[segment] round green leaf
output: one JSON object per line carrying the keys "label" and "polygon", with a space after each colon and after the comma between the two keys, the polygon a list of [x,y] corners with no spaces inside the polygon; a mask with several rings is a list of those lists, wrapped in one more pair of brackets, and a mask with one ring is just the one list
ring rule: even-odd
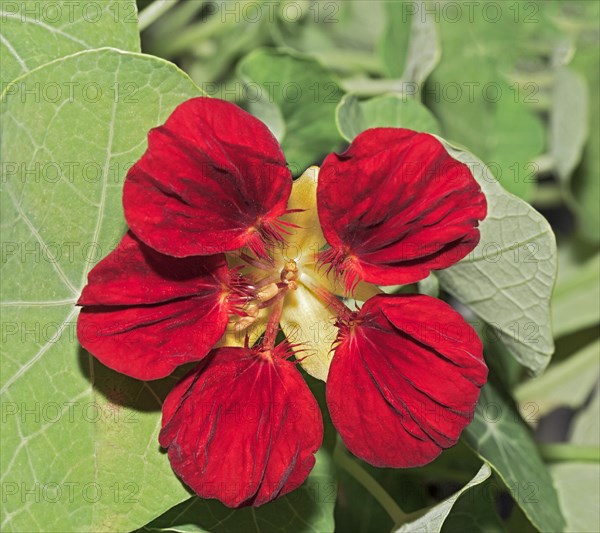
{"label": "round green leaf", "polygon": [[137,9],[135,0],[104,0],[100,2],[91,0],[83,0],[68,2],[60,2],[53,0],[24,0],[14,1],[6,0],[0,7],[0,61],[2,65],[0,82],[8,82],[52,60],[84,50],[110,46],[116,48],[136,52],[140,50],[140,42],[137,21]]}
{"label": "round green leaf", "polygon": [[367,129],[377,127],[393,127],[404,128],[438,134],[440,129],[437,121],[430,111],[417,100],[411,97],[395,94],[384,95],[360,102],[356,95],[348,94],[343,97],[336,110],[336,121],[340,132],[346,140],[351,141],[360,133]]}
{"label": "round green leaf", "polygon": [[515,358],[535,374],[541,373],[548,364],[554,351],[550,315],[550,299],[556,276],[557,264],[555,237],[547,221],[528,204],[504,190],[485,165],[468,152],[458,150],[443,141],[449,153],[456,159],[468,165],[484,192],[488,205],[488,215],[480,225],[481,238],[479,244],[469,255],[452,267],[439,271],[437,275],[443,288],[465,304],[490,325]]}
{"label": "round green leaf", "polygon": [[[126,229],[121,206],[121,190],[126,171],[145,149],[148,130],[164,122],[176,105],[201,92],[176,66],[153,57],[110,49],[83,51],[47,64],[14,81],[20,93],[5,92],[2,97],[2,241],[2,385],[3,419],[1,467],[3,488],[2,531],[98,531],[135,529],[190,496],[171,470],[167,457],[159,451],[157,437],[161,420],[161,400],[175,383],[174,378],[153,382],[139,382],[110,371],[79,347],[75,332],[78,309],[74,306],[92,266],[115,246]],[[45,88],[56,85],[72,87],[72,91],[63,90],[57,98],[43,98]]]}
{"label": "round green leaf", "polygon": [[[299,175],[312,164],[320,164],[321,157],[339,147],[342,141],[335,125],[335,109],[342,95],[337,79],[324,67],[311,58],[291,53],[264,49],[255,51],[246,56],[239,65],[238,72],[248,85],[247,92],[251,96],[250,111],[270,125],[272,131],[279,134],[283,150],[294,175]],[[273,112],[272,106],[279,107],[280,114]],[[285,124],[281,125],[281,116]]]}

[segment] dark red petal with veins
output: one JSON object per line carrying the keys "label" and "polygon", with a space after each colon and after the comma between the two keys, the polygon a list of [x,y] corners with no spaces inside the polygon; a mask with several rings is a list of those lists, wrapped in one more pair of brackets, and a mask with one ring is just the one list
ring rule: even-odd
{"label": "dark red petal with veins", "polygon": [[481,342],[475,332],[456,311],[442,301],[423,295],[396,296],[378,295],[368,300],[359,312],[347,323],[340,326],[340,343],[335,351],[327,382],[327,399],[333,422],[349,450],[372,465],[383,467],[415,467],[432,461],[444,449],[454,445],[462,431],[471,421],[480,390],[486,380],[487,369],[483,361]]}
{"label": "dark red petal with veins", "polygon": [[294,364],[280,357],[277,347],[271,359],[255,350],[243,348],[218,348],[170,393],[163,406],[163,425],[159,440],[161,446],[167,448],[172,467],[182,480],[202,498],[216,498],[228,506],[261,505],[293,490],[304,482],[315,462],[314,455],[320,446],[323,435],[323,426],[318,405]]}
{"label": "dark red petal with veins", "polygon": [[264,241],[279,237],[277,218],[284,214],[293,181],[279,144],[264,124],[235,105],[221,100],[202,97],[189,100],[177,107],[163,126],[151,130],[148,137],[148,149],[128,173],[124,188],[124,206],[126,219],[133,232],[148,245],[163,253],[177,257],[212,254],[236,249],[248,245],[261,254],[264,249]]}
{"label": "dark red petal with veins", "polygon": [[426,277],[431,270],[446,268],[466,256],[479,242],[478,222],[486,216],[486,200],[467,166],[449,156],[441,143],[431,135],[404,129],[388,128],[374,128],[366,131],[356,137],[345,153],[328,155],[320,170],[317,195],[319,217],[326,238],[331,247],[322,258],[344,275],[349,286],[358,278],[370,282],[383,285],[412,283]]}
{"label": "dark red petal with veins", "polygon": [[116,249],[91,270],[78,304],[84,306],[79,316],[77,330],[80,343],[104,364],[121,373],[140,379],[156,379],[169,375],[176,366],[203,358],[225,331],[228,320],[229,303],[225,295],[229,285],[229,272],[223,255],[193,257],[178,259],[158,253],[128,233],[124,237]]}

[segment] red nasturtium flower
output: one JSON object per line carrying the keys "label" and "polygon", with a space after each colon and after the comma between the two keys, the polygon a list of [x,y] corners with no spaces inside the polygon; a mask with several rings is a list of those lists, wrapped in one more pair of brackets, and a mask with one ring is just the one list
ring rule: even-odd
{"label": "red nasturtium flower", "polygon": [[[116,249],[93,269],[78,304],[83,306],[77,326],[81,344],[107,366],[140,380],[164,378],[182,363],[200,362],[165,398],[160,439],[175,471],[200,497],[217,498],[230,507],[263,504],[300,486],[313,466],[324,432],[319,408],[296,365],[289,360],[293,352],[307,372],[327,382],[326,395],[333,422],[350,452],[376,466],[409,467],[426,464],[455,443],[469,421],[487,373],[480,340],[463,318],[446,303],[426,295],[387,295],[377,286],[407,284],[422,280],[433,270],[449,267],[469,253],[479,241],[478,222],[486,216],[486,199],[466,166],[450,157],[434,136],[404,129],[376,128],[361,133],[344,153],[328,155],[320,169],[312,167],[294,182],[280,147],[265,125],[230,102],[198,97],[181,104],[163,125],[149,132],[147,151],[128,173],[124,188],[124,212],[130,229]],[[340,297],[346,296],[365,303],[352,312]],[[280,326],[290,339],[275,346]],[[255,344],[247,339],[251,337],[265,336]]]}

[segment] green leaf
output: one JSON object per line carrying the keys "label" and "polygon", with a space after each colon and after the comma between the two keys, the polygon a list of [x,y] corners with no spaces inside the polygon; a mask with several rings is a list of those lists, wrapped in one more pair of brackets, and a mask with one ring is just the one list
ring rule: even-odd
{"label": "green leaf", "polygon": [[511,493],[515,501],[529,519],[540,531],[553,533],[564,530],[564,519],[560,511],[557,495],[550,476],[539,454],[530,432],[513,406],[488,383],[482,390],[473,421],[463,433],[463,438],[470,447],[497,472]]}
{"label": "green leaf", "polygon": [[427,16],[425,10],[425,2],[389,2],[385,3],[387,13],[387,25],[381,41],[380,52],[390,78],[401,78],[403,82],[412,83],[420,86],[438,63],[441,53],[436,26],[432,16]]}
{"label": "green leaf", "polygon": [[284,118],[279,107],[274,103],[265,98],[261,98],[256,101],[250,103],[249,106],[251,113],[260,118],[268,127],[271,132],[281,144],[286,132],[286,126]]}
{"label": "green leaf", "polygon": [[[491,106],[484,101],[473,101],[463,98],[467,102],[459,101],[444,105],[431,103],[432,110],[440,119],[445,137],[466,146],[490,167],[493,173],[505,189],[518,196],[526,199],[531,196],[535,182],[537,169],[534,159],[542,152],[544,145],[544,129],[540,120],[533,113],[528,113],[524,105],[513,102],[508,97],[510,89],[503,81],[497,81],[497,88],[506,96]],[[451,81],[438,82],[434,87],[450,87]],[[462,79],[470,80],[467,73]],[[459,74],[454,71],[452,80]],[[484,86],[483,82],[472,82],[479,83],[480,87]]]}
{"label": "green leaf", "polygon": [[570,67],[585,77],[590,97],[587,119],[589,130],[589,138],[584,150],[581,163],[574,173],[571,184],[580,229],[584,237],[596,243],[600,242],[600,211],[597,207],[600,203],[600,120],[600,102],[597,96],[600,91],[600,71],[597,67],[600,60],[600,38],[598,32],[598,20],[600,16],[600,5],[596,2],[580,2],[570,5],[566,3],[562,5],[563,11],[559,20],[568,30],[574,33],[575,55]]}
{"label": "green leaf", "polygon": [[[257,101],[259,96],[278,107],[285,122],[285,134],[281,142],[287,160],[295,176],[300,174],[313,163],[320,164],[322,156],[338,148],[342,141],[335,125],[335,109],[342,95],[336,78],[326,69],[314,60],[307,57],[280,51],[263,49],[252,52],[242,60],[238,68],[240,76],[258,96],[252,97]],[[266,115],[264,103],[258,107],[250,104],[250,109],[259,119],[271,122],[272,113],[271,109]]]}
{"label": "green leaf", "polygon": [[[391,92],[413,97],[421,94],[425,80],[439,61],[440,49],[437,30],[432,16],[425,13],[425,2],[420,1],[411,3],[397,2],[379,2],[386,10],[386,28],[379,42],[378,52],[388,78],[376,77],[367,77],[366,74],[381,74],[381,72],[365,72],[352,78],[344,79],[343,86],[349,92],[354,92],[363,96],[373,96]],[[370,7],[377,3],[357,2],[355,4],[364,4]]]}
{"label": "green leaf", "polygon": [[446,499],[429,510],[422,516],[411,522],[404,524],[396,530],[395,528],[395,533],[408,533],[412,532],[427,533],[439,533],[442,529],[444,522],[449,515],[453,507],[461,497],[464,494],[483,482],[490,477],[491,473],[490,468],[485,462],[473,479],[452,496]]}
{"label": "green leaf", "polygon": [[[164,122],[175,106],[201,92],[176,66],[153,57],[110,49],[83,51],[44,65],[17,80],[24,89],[56,82],[75,84],[73,93],[55,101],[37,100],[35,92],[2,96],[1,158],[4,166],[2,189],[2,225],[3,257],[1,262],[3,339],[2,348],[2,402],[11,412],[2,428],[2,484],[11,488],[2,505],[2,531],[91,531],[126,530],[139,527],[189,496],[172,471],[165,454],[159,451],[158,437],[161,401],[175,382],[174,378],[153,382],[131,380],[104,367],[79,347],[75,331],[78,309],[74,306],[92,266],[115,246],[126,229],[121,206],[121,192],[125,173],[145,149],[148,130]],[[75,89],[94,82],[97,92],[82,92]],[[24,493],[25,489],[38,490],[38,495]]]}
{"label": "green leaf", "polygon": [[536,419],[561,406],[574,408],[578,408],[586,401],[597,382],[600,375],[600,340],[591,344],[559,363],[552,365],[544,375],[529,380],[520,385],[515,391],[514,395],[524,413],[531,415],[534,407]]}
{"label": "green leaf", "polygon": [[328,68],[341,73],[367,72],[381,74],[384,68],[375,53],[377,40],[384,28],[384,2],[350,2],[343,0],[333,0],[325,3],[313,0],[300,2],[280,2],[276,24],[271,24],[271,32],[278,46],[289,48],[316,58]]}
{"label": "green leaf", "polygon": [[550,466],[550,471],[556,485],[561,507],[566,520],[566,533],[594,533],[600,530],[600,516],[598,504],[598,494],[600,494],[600,464],[566,462]]}
{"label": "green leaf", "polygon": [[[487,164],[503,186],[513,194],[526,199],[532,195],[536,179],[537,167],[535,160],[544,150],[545,140],[544,127],[536,112],[541,100],[540,87],[543,74],[536,72],[538,65],[545,61],[545,55],[552,52],[562,35],[547,22],[544,12],[546,8],[539,9],[531,4],[534,14],[515,4],[515,9],[522,9],[518,15],[507,8],[492,19],[486,9],[475,9],[468,15],[465,9],[457,21],[438,24],[443,52],[442,60],[430,76],[424,95],[427,104],[441,121],[444,137],[465,146]],[[519,78],[518,67],[524,64],[530,67]],[[540,23],[535,24],[522,22],[535,19]],[[509,72],[516,80],[508,79]]]}
{"label": "green leaf", "polygon": [[583,77],[569,68],[564,67],[559,69],[556,74],[553,88],[550,131],[550,149],[554,162],[554,166],[561,180],[567,181],[580,160],[588,135],[588,102],[589,98],[587,86]]}
{"label": "green leaf", "polygon": [[226,507],[216,500],[205,500],[195,497],[175,507],[140,530],[142,531],[197,532],[226,533],[273,533],[278,532],[313,533],[326,533],[334,531],[333,510],[336,498],[337,490],[330,454],[322,449],[318,452],[316,465],[306,481],[300,488],[270,503],[257,508],[250,507],[234,510]]}
{"label": "green leaf", "polygon": [[437,298],[439,297],[439,281],[435,273],[431,272],[428,277],[423,279],[418,282],[418,289],[419,293],[428,295]]}
{"label": "green leaf", "polygon": [[505,191],[482,162],[467,152],[459,151],[443,141],[449,153],[456,159],[468,165],[486,196],[488,207],[487,218],[480,224],[481,236],[480,243],[468,256],[450,268],[437,272],[442,287],[470,308],[497,331],[502,341],[517,360],[536,374],[542,372],[549,362],[554,349],[550,321],[550,298],[556,275],[556,247],[554,235],[547,221],[528,204]]}
{"label": "green leaf", "polygon": [[552,298],[552,319],[555,338],[560,337],[600,323],[600,279],[599,275],[600,269],[600,253],[575,269],[563,279],[560,275],[560,269],[558,282]]}
{"label": "green leaf", "polygon": [[[0,34],[0,62],[2,66],[0,80],[3,85],[0,90],[4,90],[4,84],[48,62],[83,50],[104,47],[112,47],[135,52],[140,50],[140,42],[137,24],[137,10],[135,0],[105,0],[101,2],[88,0],[61,3],[53,0],[21,0],[3,2],[0,11],[2,22]],[[56,90],[68,91],[68,86],[60,86],[60,80],[56,80],[60,87],[47,88],[49,97],[53,99]]]}
{"label": "green leaf", "polygon": [[348,94],[343,97],[336,110],[336,121],[340,132],[346,140],[351,141],[360,133],[367,129],[377,127],[396,127],[405,128],[437,134],[440,130],[437,121],[430,111],[417,100],[409,97],[396,94],[384,95],[360,102],[356,95]]}
{"label": "green leaf", "polygon": [[[338,489],[340,496],[337,500],[335,514],[337,531],[391,531],[394,521],[381,503],[364,484],[364,479],[357,479],[356,473],[351,474],[348,470],[338,464]],[[431,501],[428,489],[425,482],[407,470],[385,469],[373,467],[356,459],[352,458],[388,494],[391,499],[401,503],[403,511],[409,513],[427,507]],[[360,505],[355,504],[360,501]]]}
{"label": "green leaf", "polygon": [[466,531],[472,531],[490,533],[501,533],[506,531],[495,509],[494,491],[497,487],[492,479],[488,479],[469,494],[459,498],[453,507],[450,513],[444,522],[441,531],[443,533],[463,533]]}
{"label": "green leaf", "polygon": [[[566,531],[571,533],[592,532],[600,531],[600,514],[598,509],[597,500],[600,493],[600,467],[598,463],[566,461],[549,466],[549,468],[557,490],[561,507],[567,523]],[[587,405],[573,418],[569,439],[570,445],[591,446],[598,446],[600,442],[600,394],[597,387]],[[594,358],[589,367],[598,366],[598,350],[600,340],[589,346],[587,351],[594,354]],[[570,384],[574,393],[580,384]],[[590,373],[597,379],[597,371]]]}
{"label": "green leaf", "polygon": [[[600,445],[600,394],[599,389],[596,389],[591,398],[589,404],[576,415],[572,423],[570,438],[570,442],[574,444],[585,445]],[[598,357],[598,350],[596,350],[596,357]],[[596,365],[599,360],[596,358]]]}

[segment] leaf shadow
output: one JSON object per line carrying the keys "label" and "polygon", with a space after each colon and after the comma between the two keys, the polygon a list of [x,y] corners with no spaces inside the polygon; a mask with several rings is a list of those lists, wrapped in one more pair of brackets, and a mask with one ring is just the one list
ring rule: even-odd
{"label": "leaf shadow", "polygon": [[169,392],[193,365],[185,365],[179,368],[172,374],[162,379],[149,381],[143,381],[126,376],[111,369],[104,365],[79,345],[78,352],[78,363],[80,371],[90,383],[96,393],[100,395],[100,403],[121,408],[126,408],[141,412],[160,412],[164,401]]}
{"label": "leaf shadow", "polygon": [[203,499],[194,495],[189,499],[172,508],[141,529],[137,533],[154,531],[179,530],[210,531],[214,533],[229,533],[236,531],[263,533],[278,531],[332,531],[334,508],[337,496],[337,484],[333,471],[331,454],[322,448],[317,455],[317,464],[308,479],[297,489],[273,501],[257,507],[249,506],[232,509],[214,499]]}

